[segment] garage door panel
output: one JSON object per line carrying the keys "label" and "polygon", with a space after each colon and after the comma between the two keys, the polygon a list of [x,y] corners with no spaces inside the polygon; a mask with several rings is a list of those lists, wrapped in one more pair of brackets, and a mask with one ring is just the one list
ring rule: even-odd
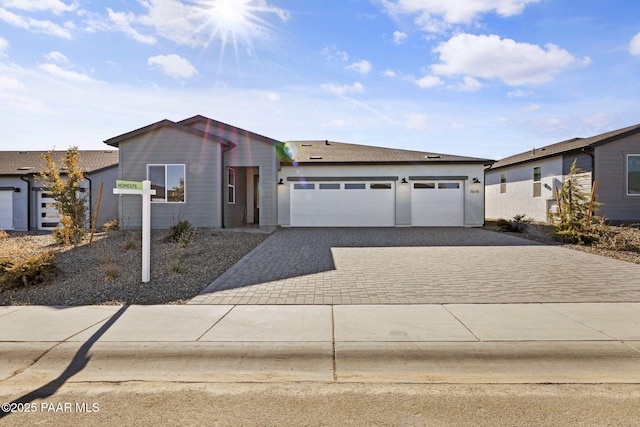
{"label": "garage door panel", "polygon": [[464,226],[464,187],[462,182],[432,182],[430,183],[413,183],[411,195],[411,222],[413,226]]}
{"label": "garage door panel", "polygon": [[[393,226],[395,222],[395,192],[391,183],[391,189],[373,189],[367,184],[360,183],[345,185],[345,183],[339,183],[341,189],[323,189],[322,183],[314,183],[313,189],[302,189],[293,185],[291,193],[291,226]],[[363,184],[366,189],[359,189]],[[337,183],[332,183],[334,188]]]}
{"label": "garage door panel", "polygon": [[13,230],[13,191],[0,191],[0,230]]}

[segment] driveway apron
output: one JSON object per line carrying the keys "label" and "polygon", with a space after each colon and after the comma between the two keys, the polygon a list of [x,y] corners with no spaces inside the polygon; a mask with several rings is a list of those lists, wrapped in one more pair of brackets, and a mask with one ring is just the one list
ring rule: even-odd
{"label": "driveway apron", "polygon": [[545,245],[512,236],[474,228],[288,228],[277,231],[193,299],[189,304],[418,304],[588,302],[640,302],[640,265],[555,246]]}

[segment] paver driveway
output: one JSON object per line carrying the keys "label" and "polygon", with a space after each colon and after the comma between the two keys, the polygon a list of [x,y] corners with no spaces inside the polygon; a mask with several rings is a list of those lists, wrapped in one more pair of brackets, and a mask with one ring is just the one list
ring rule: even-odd
{"label": "paver driveway", "polygon": [[189,303],[196,304],[341,304],[490,303],[579,302],[640,302],[640,265],[634,264],[554,246],[544,245],[511,236],[479,229],[447,228],[293,228],[279,230],[209,286]]}

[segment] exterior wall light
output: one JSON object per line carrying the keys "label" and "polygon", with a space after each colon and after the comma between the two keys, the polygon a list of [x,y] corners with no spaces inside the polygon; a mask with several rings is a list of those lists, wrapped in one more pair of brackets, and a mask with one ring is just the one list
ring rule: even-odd
{"label": "exterior wall light", "polygon": [[284,185],[283,179],[281,178],[280,178],[277,184],[278,185]]}
{"label": "exterior wall light", "polygon": [[478,184],[482,182],[476,177],[474,177],[472,181],[473,183]]}
{"label": "exterior wall light", "polygon": [[407,179],[403,177],[401,182],[402,184],[406,184],[409,182],[406,180]]}

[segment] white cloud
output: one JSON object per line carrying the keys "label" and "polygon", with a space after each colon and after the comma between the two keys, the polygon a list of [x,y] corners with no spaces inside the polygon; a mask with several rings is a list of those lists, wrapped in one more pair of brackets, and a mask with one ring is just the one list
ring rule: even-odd
{"label": "white cloud", "polygon": [[6,54],[6,50],[8,50],[9,46],[9,42],[5,39],[1,37],[0,38],[0,57],[8,56]]}
{"label": "white cloud", "polygon": [[24,85],[18,80],[17,79],[3,76],[0,76],[0,93],[7,91],[23,89]]}
{"label": "white cloud", "polygon": [[272,102],[277,102],[281,99],[279,94],[275,92],[271,91],[262,91],[260,94],[260,98],[267,101]]}
{"label": "white cloud", "polygon": [[388,13],[393,16],[408,15],[415,15],[414,22],[422,29],[429,32],[440,32],[450,27],[454,24],[470,24],[484,14],[493,13],[506,17],[520,14],[528,4],[539,2],[541,0],[460,0],[454,1],[432,0],[382,0],[383,5]]}
{"label": "white cloud", "polygon": [[347,52],[338,49],[336,45],[332,45],[324,47],[322,51],[320,52],[327,60],[331,60],[338,59],[346,63],[349,59],[349,56]]}
{"label": "white cloud", "polygon": [[331,119],[331,120],[320,123],[323,128],[342,129],[346,127],[347,125],[347,121],[343,119]]}
{"label": "white cloud", "polygon": [[523,109],[523,111],[530,112],[538,111],[542,110],[542,107],[538,104],[532,102],[532,103],[527,104]]}
{"label": "white cloud", "polygon": [[68,58],[63,54],[59,52],[55,51],[52,51],[43,56],[48,60],[60,63],[66,63],[68,62]]}
{"label": "white cloud", "polygon": [[477,80],[471,77],[467,76],[465,76],[462,82],[458,85],[458,89],[461,91],[470,92],[476,91],[482,88],[483,84]]}
{"label": "white cloud", "polygon": [[[51,35],[67,39],[71,39],[72,37],[71,33],[62,26],[47,20],[39,20],[28,17],[24,17],[13,13],[3,8],[0,8],[0,20],[6,22],[6,23],[29,31]],[[66,26],[73,26],[70,23]]]}
{"label": "white cloud", "polygon": [[464,75],[488,79],[499,79],[511,86],[531,84],[542,84],[553,80],[554,75],[571,66],[587,64],[591,61],[587,57],[580,62],[567,51],[552,44],[547,44],[544,49],[539,46],[526,43],[518,43],[511,39],[502,39],[496,35],[482,35],[460,34],[441,44],[433,50],[439,54],[440,64],[436,64],[431,67],[434,74],[447,76]]}
{"label": "white cloud", "polygon": [[393,78],[397,76],[395,72],[395,71],[389,69],[382,72],[382,74],[383,76]]}
{"label": "white cloud", "polygon": [[420,79],[414,80],[411,81],[418,86],[423,89],[436,87],[441,85],[444,83],[439,77],[431,75],[426,75]]}
{"label": "white cloud", "polygon": [[418,130],[425,130],[429,129],[430,121],[429,116],[422,114],[410,114],[407,120],[406,125],[407,129]]}
{"label": "white cloud", "polygon": [[330,92],[334,93],[338,95],[344,95],[350,93],[360,93],[364,92],[364,86],[358,82],[354,82],[352,86],[346,85],[341,85],[330,83],[322,84],[321,88]]}
{"label": "white cloud", "polygon": [[633,55],[640,55],[640,33],[639,31],[631,40],[629,46],[630,53]]}
{"label": "white cloud", "polygon": [[463,129],[465,128],[464,124],[458,121],[454,120],[451,124],[450,128],[453,129]]}
{"label": "white cloud", "polygon": [[372,66],[370,62],[366,60],[360,60],[362,61],[357,61],[345,67],[345,69],[357,72],[361,74],[366,74],[370,72],[372,68]]}
{"label": "white cloud", "polygon": [[98,82],[86,74],[84,74],[73,71],[63,69],[57,65],[49,63],[39,65],[39,68],[53,76],[72,82],[81,83],[93,83]]}
{"label": "white cloud", "polygon": [[109,18],[116,28],[128,35],[135,40],[147,44],[156,44],[156,38],[148,35],[144,35],[140,33],[132,27],[132,23],[134,23],[136,19],[132,13],[127,13],[115,12],[107,7]]}
{"label": "white cloud", "polygon": [[2,0],[0,2],[4,7],[28,11],[48,11],[58,15],[64,12],[70,12],[76,10],[78,6],[76,2],[69,4],[67,4],[59,0]]}
{"label": "white cloud", "polygon": [[198,74],[196,68],[186,59],[174,54],[169,55],[160,55],[148,58],[148,65],[157,66],[167,75],[180,80],[190,78]]}
{"label": "white cloud", "polygon": [[403,32],[399,31],[394,31],[393,35],[394,39],[394,44],[399,45],[403,43],[407,38],[407,34]]}
{"label": "white cloud", "polygon": [[510,98],[519,98],[526,97],[534,95],[534,91],[525,91],[521,89],[517,89],[512,91],[507,92],[507,97]]}

